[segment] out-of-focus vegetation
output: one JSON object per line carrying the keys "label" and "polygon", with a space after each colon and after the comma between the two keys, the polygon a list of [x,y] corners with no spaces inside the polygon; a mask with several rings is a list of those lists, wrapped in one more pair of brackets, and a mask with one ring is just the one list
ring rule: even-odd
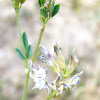
{"label": "out-of-focus vegetation", "polygon": [[[66,59],[66,65],[68,60],[73,49],[74,48],[76,49],[76,53],[78,58],[79,58],[79,64],[75,71],[74,71],[73,75],[81,70],[85,71],[84,72],[83,76],[81,78],[81,82],[76,86],[78,87],[74,88],[70,91],[65,91],[63,95],[57,99],[60,100],[99,100],[100,98],[100,0],[56,0],[56,2],[60,2],[61,6],[59,13],[52,19],[49,20],[47,24],[41,44],[46,45],[47,48],[49,48],[50,52],[53,52],[53,48],[50,48],[53,46],[53,42],[51,41],[56,40],[62,47],[62,52],[64,56]],[[0,54],[0,100],[20,100],[23,91],[25,74],[24,69],[22,62],[23,63],[17,56],[14,50],[15,46],[20,48],[20,46],[18,42],[18,32],[16,20],[15,13],[10,0],[0,0]],[[36,45],[36,44],[38,37],[40,28],[39,15],[39,7],[37,1],[38,0],[26,0],[25,4],[22,7],[20,14],[22,31],[26,31],[28,34],[29,39],[33,49]],[[48,95],[46,90],[38,91],[40,90],[34,90],[30,89],[34,86],[34,81],[30,78],[29,84],[28,87],[27,100],[45,100],[46,96]],[[46,67],[45,65],[40,62],[38,57],[41,55],[41,51],[39,50],[36,61],[35,61],[34,66],[36,69],[38,62],[42,67]],[[48,74],[48,78],[52,81],[54,78],[55,80],[56,75],[54,74],[49,70]]]}

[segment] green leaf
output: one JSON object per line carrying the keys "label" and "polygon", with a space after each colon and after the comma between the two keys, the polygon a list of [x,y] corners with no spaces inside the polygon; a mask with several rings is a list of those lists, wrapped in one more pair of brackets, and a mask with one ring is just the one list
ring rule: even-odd
{"label": "green leaf", "polygon": [[23,42],[25,49],[27,49],[28,45],[28,40],[27,36],[25,32],[24,31],[22,36]]}
{"label": "green leaf", "polygon": [[20,3],[22,4],[27,0],[20,0]]}
{"label": "green leaf", "polygon": [[48,14],[46,10],[43,8],[44,9],[40,9],[40,13],[46,18],[48,18]]}
{"label": "green leaf", "polygon": [[22,53],[18,48],[15,48],[15,50],[18,56],[23,60],[25,60],[25,58]]}
{"label": "green leaf", "polygon": [[41,0],[38,0],[39,5],[41,8]]}
{"label": "green leaf", "polygon": [[41,0],[41,3],[45,3],[47,1],[45,0]]}
{"label": "green leaf", "polygon": [[49,15],[49,17],[52,16],[52,11],[53,13],[55,1],[53,0],[52,2],[51,9]]}
{"label": "green leaf", "polygon": [[27,55],[28,60],[30,58],[32,53],[32,48],[30,44],[27,49],[27,53],[26,51]]}
{"label": "green leaf", "polygon": [[43,4],[44,2],[45,4],[46,0],[38,0],[38,1],[40,8]]}
{"label": "green leaf", "polygon": [[54,6],[54,9],[52,13],[52,17],[56,15],[58,13],[60,6],[60,4],[58,4]]}

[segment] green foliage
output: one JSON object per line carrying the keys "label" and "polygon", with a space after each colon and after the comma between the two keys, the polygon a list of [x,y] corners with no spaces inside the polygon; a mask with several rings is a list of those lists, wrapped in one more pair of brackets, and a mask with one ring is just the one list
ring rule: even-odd
{"label": "green foliage", "polygon": [[[23,31],[22,38],[22,39],[24,46],[26,54],[26,58],[29,59],[31,57],[32,53],[32,49],[31,45],[28,45],[28,38],[25,31],[24,33]],[[18,48],[15,48],[15,50],[20,58],[23,60],[25,60],[25,58],[22,53]],[[24,55],[25,55],[25,54],[24,53]]]}
{"label": "green foliage", "polygon": [[45,4],[46,0],[38,0],[38,1],[40,8],[43,4],[44,2]]}
{"label": "green foliage", "polygon": [[22,4],[27,0],[20,0],[20,3]]}
{"label": "green foliage", "polygon": [[43,8],[44,9],[40,9],[40,13],[46,18],[48,18],[48,12]]}
{"label": "green foliage", "polygon": [[21,5],[27,0],[11,0],[13,5],[14,9],[20,9]]}
{"label": "green foliage", "polygon": [[[24,55],[26,55],[26,58],[29,59],[31,57],[32,53],[32,49],[31,45],[28,45],[28,39],[26,33],[27,32],[23,32],[22,38],[25,50],[26,53]],[[25,60],[25,58],[20,50],[17,48],[15,48],[15,50],[20,58],[23,60]]]}
{"label": "green foliage", "polygon": [[[48,2],[45,1],[47,0],[38,0],[38,2],[40,6],[40,15],[41,23],[47,23],[47,21],[58,13],[60,6],[60,4],[55,5],[55,0],[51,0]],[[46,2],[46,3],[45,4],[45,2]]]}
{"label": "green foliage", "polygon": [[15,48],[15,50],[18,56],[23,60],[25,60],[25,58],[22,53],[18,48]]}
{"label": "green foliage", "polygon": [[38,0],[39,5],[41,8],[41,0]]}
{"label": "green foliage", "polygon": [[23,42],[26,52],[27,58],[29,59],[31,57],[32,53],[32,49],[31,45],[28,45],[28,38],[26,34],[26,32],[23,32],[22,38]]}
{"label": "green foliage", "polygon": [[58,4],[54,6],[54,9],[52,13],[52,17],[56,15],[58,13],[60,6],[60,4]]}
{"label": "green foliage", "polygon": [[32,49],[31,45],[29,45],[26,51],[27,55],[28,60],[31,56],[32,54]]}
{"label": "green foliage", "polygon": [[25,49],[27,49],[28,45],[28,40],[27,36],[25,32],[24,31],[22,36],[23,42]]}
{"label": "green foliage", "polygon": [[49,17],[52,16],[52,11],[53,13],[55,1],[53,0],[51,5],[51,9],[49,15]]}

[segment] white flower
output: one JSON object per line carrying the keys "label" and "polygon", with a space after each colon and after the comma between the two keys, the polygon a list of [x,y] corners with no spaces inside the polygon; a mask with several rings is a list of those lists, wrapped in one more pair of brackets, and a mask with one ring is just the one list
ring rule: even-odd
{"label": "white flower", "polygon": [[47,70],[44,68],[40,67],[40,65],[38,65],[38,69],[37,70],[33,68],[31,61],[28,66],[30,68],[31,72],[29,73],[31,73],[31,77],[34,79],[35,85],[32,89],[36,89],[36,88],[40,90],[44,88],[47,88],[48,90],[48,87],[46,83],[46,76]]}

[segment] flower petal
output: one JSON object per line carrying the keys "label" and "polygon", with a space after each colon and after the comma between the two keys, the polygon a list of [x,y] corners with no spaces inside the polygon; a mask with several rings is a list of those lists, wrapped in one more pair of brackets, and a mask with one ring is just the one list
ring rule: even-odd
{"label": "flower petal", "polygon": [[39,46],[44,54],[46,59],[48,60],[52,59],[52,57],[48,49],[42,45]]}
{"label": "flower petal", "polygon": [[46,60],[44,56],[42,55],[39,57],[42,63],[46,63]]}
{"label": "flower petal", "polygon": [[32,71],[33,71],[33,67],[32,62],[31,60],[28,65],[29,69]]}
{"label": "flower petal", "polygon": [[71,82],[70,81],[71,85],[77,85],[80,81],[80,77],[83,73],[83,71],[79,72],[81,73],[78,73],[71,78],[70,80]]}
{"label": "flower petal", "polygon": [[45,49],[47,48],[42,45],[40,45],[40,47],[42,51],[44,54],[44,56],[41,56],[39,57],[42,62],[47,64],[47,65],[51,70],[55,72],[55,73],[60,72],[59,67],[55,61],[52,57],[48,49]]}

